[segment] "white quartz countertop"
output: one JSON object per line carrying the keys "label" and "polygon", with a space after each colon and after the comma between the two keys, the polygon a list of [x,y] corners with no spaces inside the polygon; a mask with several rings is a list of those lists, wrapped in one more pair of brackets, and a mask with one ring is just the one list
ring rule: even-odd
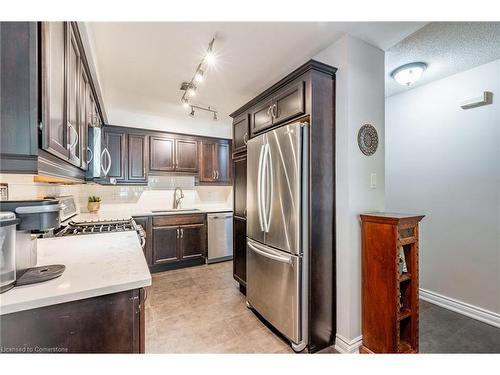
{"label": "white quartz countertop", "polygon": [[143,208],[136,206],[124,205],[121,207],[105,208],[96,213],[81,213],[70,219],[76,222],[89,221],[123,220],[127,220],[132,217],[143,216],[154,216],[173,215],[201,213],[232,212],[232,207],[222,206],[201,206],[182,208],[178,210],[173,210],[170,208],[164,208],[160,207],[156,208]]}
{"label": "white quartz countertop", "polygon": [[16,287],[0,295],[0,315],[103,295],[139,288],[151,285],[151,276],[136,231],[131,231],[124,232],[84,235],[42,239],[38,239],[38,266],[54,264],[62,264],[66,266],[64,273],[58,278],[37,284]]}

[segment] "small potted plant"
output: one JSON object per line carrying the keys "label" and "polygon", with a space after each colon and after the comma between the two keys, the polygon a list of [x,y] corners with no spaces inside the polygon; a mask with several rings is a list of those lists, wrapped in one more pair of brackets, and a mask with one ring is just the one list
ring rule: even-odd
{"label": "small potted plant", "polygon": [[92,213],[93,213],[97,212],[100,208],[100,206],[101,198],[96,196],[89,196],[88,199],[88,203],[87,207],[89,212]]}

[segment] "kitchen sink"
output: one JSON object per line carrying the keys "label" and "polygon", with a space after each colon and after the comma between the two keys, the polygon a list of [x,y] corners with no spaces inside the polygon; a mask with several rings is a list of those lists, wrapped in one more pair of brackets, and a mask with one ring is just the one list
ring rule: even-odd
{"label": "kitchen sink", "polygon": [[156,213],[165,213],[182,212],[194,212],[199,211],[201,210],[196,208],[192,208],[190,209],[155,209],[151,210],[151,212]]}

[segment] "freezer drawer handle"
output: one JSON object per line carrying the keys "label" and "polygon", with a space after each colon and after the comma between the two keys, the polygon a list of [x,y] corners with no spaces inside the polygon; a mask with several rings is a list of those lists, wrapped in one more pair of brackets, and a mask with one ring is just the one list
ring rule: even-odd
{"label": "freezer drawer handle", "polygon": [[252,243],[248,243],[248,245],[252,250],[260,255],[276,261],[282,262],[283,263],[292,264],[291,258],[279,256],[277,255],[271,254],[267,252],[261,250],[256,247]]}

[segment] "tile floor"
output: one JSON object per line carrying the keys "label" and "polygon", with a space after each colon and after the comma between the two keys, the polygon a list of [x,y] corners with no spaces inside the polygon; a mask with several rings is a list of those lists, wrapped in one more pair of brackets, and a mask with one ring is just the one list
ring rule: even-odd
{"label": "tile floor", "polygon": [[269,330],[251,311],[246,308],[244,296],[240,293],[232,274],[232,261],[193,267],[153,274],[153,283],[149,289],[146,304],[146,353],[293,353],[288,344]]}
{"label": "tile floor", "polygon": [[[232,276],[232,261],[193,267],[153,274],[153,284],[148,290],[148,297],[146,303],[146,353],[293,353],[289,345],[266,326],[256,315],[246,308],[244,296],[240,292]],[[425,302],[420,301],[420,353],[500,353],[500,329]],[[323,353],[335,353],[334,348],[327,348]]]}

